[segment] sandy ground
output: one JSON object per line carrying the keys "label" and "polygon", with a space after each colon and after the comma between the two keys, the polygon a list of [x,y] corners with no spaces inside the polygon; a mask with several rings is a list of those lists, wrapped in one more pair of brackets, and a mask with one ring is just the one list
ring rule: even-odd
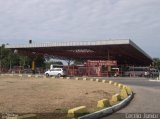
{"label": "sandy ground", "polygon": [[111,85],[107,84],[89,81],[78,80],[56,79],[45,79],[45,80],[41,78],[37,79],[30,78],[30,79],[26,78],[12,77],[0,77],[0,112],[4,112],[25,113],[53,113],[57,111],[66,112],[67,112],[68,109],[83,105],[85,105],[91,110],[96,107],[97,101],[104,98],[111,98],[111,94],[112,95],[120,90],[117,88]]}

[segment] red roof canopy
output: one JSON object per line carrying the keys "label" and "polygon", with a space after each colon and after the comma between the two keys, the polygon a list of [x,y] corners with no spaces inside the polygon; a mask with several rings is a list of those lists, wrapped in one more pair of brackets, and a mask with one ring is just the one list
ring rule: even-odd
{"label": "red roof canopy", "polygon": [[150,65],[152,62],[152,58],[134,43],[130,40],[106,40],[106,41],[82,42],[65,42],[59,43],[61,42],[51,43],[37,44],[17,45],[9,45],[5,47],[13,50],[17,50],[18,52],[22,54],[31,56],[32,55],[40,55],[38,54],[45,55],[49,55],[62,59],[73,59],[92,60],[117,60],[117,63],[120,64],[139,65]]}

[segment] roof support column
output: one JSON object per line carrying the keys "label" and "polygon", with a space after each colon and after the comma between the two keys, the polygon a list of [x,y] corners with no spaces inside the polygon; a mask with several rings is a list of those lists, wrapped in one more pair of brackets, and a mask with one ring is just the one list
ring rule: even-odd
{"label": "roof support column", "polygon": [[108,49],[107,52],[107,59],[110,60],[110,53]]}
{"label": "roof support column", "polygon": [[35,74],[35,68],[36,68],[35,64],[35,60],[33,58],[32,63],[32,73]]}

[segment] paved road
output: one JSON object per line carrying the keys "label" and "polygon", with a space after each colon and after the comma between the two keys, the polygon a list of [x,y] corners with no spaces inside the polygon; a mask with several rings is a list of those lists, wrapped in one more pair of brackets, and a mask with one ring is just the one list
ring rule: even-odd
{"label": "paved road", "polygon": [[[126,79],[122,79],[118,78],[120,79],[111,79],[117,82],[124,83],[122,84],[130,85],[133,90],[135,94],[133,99],[128,106],[127,106],[116,113],[108,117],[103,118],[103,119],[120,118],[127,118],[127,114],[130,113],[160,113],[160,86],[160,82],[152,82],[147,79]],[[160,119],[160,114],[159,115],[159,119]],[[121,114],[122,113],[124,114]]]}

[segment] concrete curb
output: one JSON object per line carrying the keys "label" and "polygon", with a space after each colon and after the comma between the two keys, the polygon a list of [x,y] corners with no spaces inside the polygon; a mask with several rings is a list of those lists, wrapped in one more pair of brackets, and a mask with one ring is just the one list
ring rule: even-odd
{"label": "concrete curb", "polygon": [[115,112],[126,106],[132,99],[133,97],[133,92],[132,94],[127,97],[127,98],[123,100],[119,103],[115,105],[112,106],[113,112]]}
{"label": "concrete curb", "polygon": [[111,107],[103,109],[99,111],[86,115],[85,115],[77,118],[80,119],[96,119],[101,118],[108,115],[113,113],[123,108],[124,107],[131,101],[133,97],[133,93],[130,95],[125,99],[119,103]]}
{"label": "concrete curb", "polygon": [[97,119],[101,117],[103,117],[112,113],[113,113],[113,111],[112,107],[108,107],[110,108],[106,108],[96,112],[83,116],[77,118],[79,119]]}
{"label": "concrete curb", "polygon": [[[119,94],[115,95],[117,96],[117,100],[114,102],[117,102],[118,104],[116,104],[110,107],[107,107],[101,110],[88,114],[78,117],[74,117],[71,119],[98,119],[104,117],[113,113],[121,109],[127,105],[132,99],[133,97],[133,93],[131,89],[128,87],[130,89],[126,89],[127,92],[125,92],[129,94],[128,97],[122,97],[126,99],[122,99],[121,95]],[[108,82],[105,81],[101,79],[102,80],[96,79],[97,80],[90,79],[90,81],[92,81],[99,82],[99,81],[104,83],[105,82],[111,85],[116,86],[122,91],[124,87],[125,89],[126,87],[126,86],[122,84],[117,83],[118,84],[114,85],[116,83],[112,81],[111,80]],[[118,103],[118,102],[120,99],[119,100],[117,95],[119,95],[119,97],[123,100],[120,102]],[[81,79],[86,81],[88,79],[85,77]],[[111,98],[111,102],[113,102],[112,100]],[[129,91],[131,90],[131,92]]]}
{"label": "concrete curb", "polygon": [[160,82],[160,80],[155,80],[151,79],[148,81],[155,82]]}

